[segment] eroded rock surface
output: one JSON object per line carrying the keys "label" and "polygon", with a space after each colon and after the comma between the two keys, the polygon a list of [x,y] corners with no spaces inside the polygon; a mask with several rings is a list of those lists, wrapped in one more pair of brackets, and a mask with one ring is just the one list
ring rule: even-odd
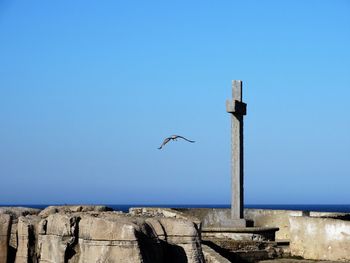
{"label": "eroded rock surface", "polygon": [[52,214],[59,213],[63,213],[82,212],[99,212],[112,211],[112,209],[106,206],[100,206],[82,205],[73,205],[69,206],[49,206],[42,210],[39,214],[42,217],[46,217]]}
{"label": "eroded rock surface", "polygon": [[0,214],[9,214],[13,220],[17,219],[21,216],[31,215],[35,215],[39,213],[41,210],[39,209],[23,207],[0,207]]}
{"label": "eroded rock surface", "polygon": [[196,223],[186,218],[167,217],[163,215],[126,214],[112,211],[106,207],[82,206],[65,206],[61,207],[48,207],[40,212],[38,211],[17,217],[15,233],[16,244],[13,256],[7,260],[7,253],[10,243],[12,216],[8,214],[0,214],[0,263],[8,263],[12,262],[21,263],[31,262],[35,263],[46,262],[59,263],[120,262],[161,263],[165,262],[192,263],[200,263],[204,262],[201,246],[199,230]]}
{"label": "eroded rock surface", "polygon": [[[17,249],[18,245],[17,232],[18,218],[26,216],[35,215],[39,213],[40,209],[29,208],[25,207],[0,207],[0,263],[5,263],[14,262]],[[4,233],[8,230],[7,234]]]}
{"label": "eroded rock surface", "polygon": [[6,214],[0,214],[0,263],[6,263],[7,261],[9,245],[10,232],[11,228],[11,219],[10,215]]}

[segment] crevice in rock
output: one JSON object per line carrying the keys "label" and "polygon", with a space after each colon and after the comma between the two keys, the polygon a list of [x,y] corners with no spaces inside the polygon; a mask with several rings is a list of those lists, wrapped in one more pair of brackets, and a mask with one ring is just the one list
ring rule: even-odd
{"label": "crevice in rock", "polygon": [[72,236],[70,241],[67,244],[64,257],[64,262],[67,263],[77,254],[77,249],[76,245],[78,244],[79,238],[79,222],[81,218],[79,217],[74,217],[70,218],[70,224],[71,232]]}
{"label": "crevice in rock", "polygon": [[8,250],[7,259],[7,263],[13,263],[15,262],[16,254],[17,250],[14,247],[10,246],[9,246]]}
{"label": "crevice in rock", "polygon": [[137,232],[135,233],[140,250],[141,256],[145,263],[160,263],[164,262],[164,256],[162,246],[162,242],[157,238],[148,236],[141,232]]}
{"label": "crevice in rock", "polygon": [[[7,252],[7,263],[14,263],[15,261],[16,254],[17,250],[16,248],[11,246],[10,243],[11,235],[11,231],[14,220],[13,219],[13,215],[10,214],[9,221],[9,226],[6,234],[8,238],[8,242],[9,244]],[[16,234],[16,244],[18,244],[18,240],[17,233]]]}
{"label": "crevice in rock", "polygon": [[165,256],[166,262],[173,263],[188,263],[188,259],[185,251],[184,248],[178,245],[169,243],[164,243],[165,247]]}
{"label": "crevice in rock", "polygon": [[45,219],[46,220],[42,220],[41,224],[40,222],[41,226],[41,231],[43,235],[46,235],[47,231],[47,220]]}
{"label": "crevice in rock", "polygon": [[34,226],[33,225],[29,225],[28,228],[28,263],[37,263],[37,258],[35,254],[36,239],[35,234]]}

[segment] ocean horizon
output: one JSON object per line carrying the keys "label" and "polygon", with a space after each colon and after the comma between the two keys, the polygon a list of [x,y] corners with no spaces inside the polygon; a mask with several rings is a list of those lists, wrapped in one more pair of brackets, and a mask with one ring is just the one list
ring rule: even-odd
{"label": "ocean horizon", "polygon": [[[243,206],[246,208],[264,209],[281,210],[295,210],[308,211],[331,212],[335,212],[350,213],[350,204],[247,204]],[[88,205],[104,205],[109,207],[116,211],[128,212],[129,208],[134,207],[151,207],[174,208],[230,208],[230,204],[85,204]],[[44,209],[45,207],[57,205],[57,206],[70,205],[81,205],[79,204],[70,204],[65,204],[1,204],[0,207],[28,207],[33,208]]]}

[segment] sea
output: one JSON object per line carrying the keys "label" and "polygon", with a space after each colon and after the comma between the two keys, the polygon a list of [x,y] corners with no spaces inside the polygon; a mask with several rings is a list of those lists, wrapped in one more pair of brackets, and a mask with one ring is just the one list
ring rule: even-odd
{"label": "sea", "polygon": [[[350,213],[350,204],[248,204],[243,207],[248,208],[262,209],[285,210],[295,210],[308,211],[331,212],[335,212]],[[152,207],[175,208],[230,208],[230,205],[220,204],[215,205],[181,204],[118,204],[93,204],[96,205],[105,205],[111,208],[116,211],[128,212],[129,208],[134,207]],[[48,206],[53,205],[70,205],[70,204],[25,204],[17,205],[5,204],[0,206],[1,207],[7,206],[16,207],[27,207],[43,209]],[[71,204],[74,205],[78,204]]]}

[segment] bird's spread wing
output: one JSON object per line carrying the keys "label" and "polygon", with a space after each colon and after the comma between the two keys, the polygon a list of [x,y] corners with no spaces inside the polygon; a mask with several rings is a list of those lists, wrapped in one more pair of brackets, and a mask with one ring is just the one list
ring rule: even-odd
{"label": "bird's spread wing", "polygon": [[171,138],[169,137],[165,139],[164,139],[163,143],[161,145],[158,149],[162,149],[163,146],[171,140]]}
{"label": "bird's spread wing", "polygon": [[177,135],[176,138],[180,138],[192,143],[196,142],[195,141],[189,140],[182,136]]}

